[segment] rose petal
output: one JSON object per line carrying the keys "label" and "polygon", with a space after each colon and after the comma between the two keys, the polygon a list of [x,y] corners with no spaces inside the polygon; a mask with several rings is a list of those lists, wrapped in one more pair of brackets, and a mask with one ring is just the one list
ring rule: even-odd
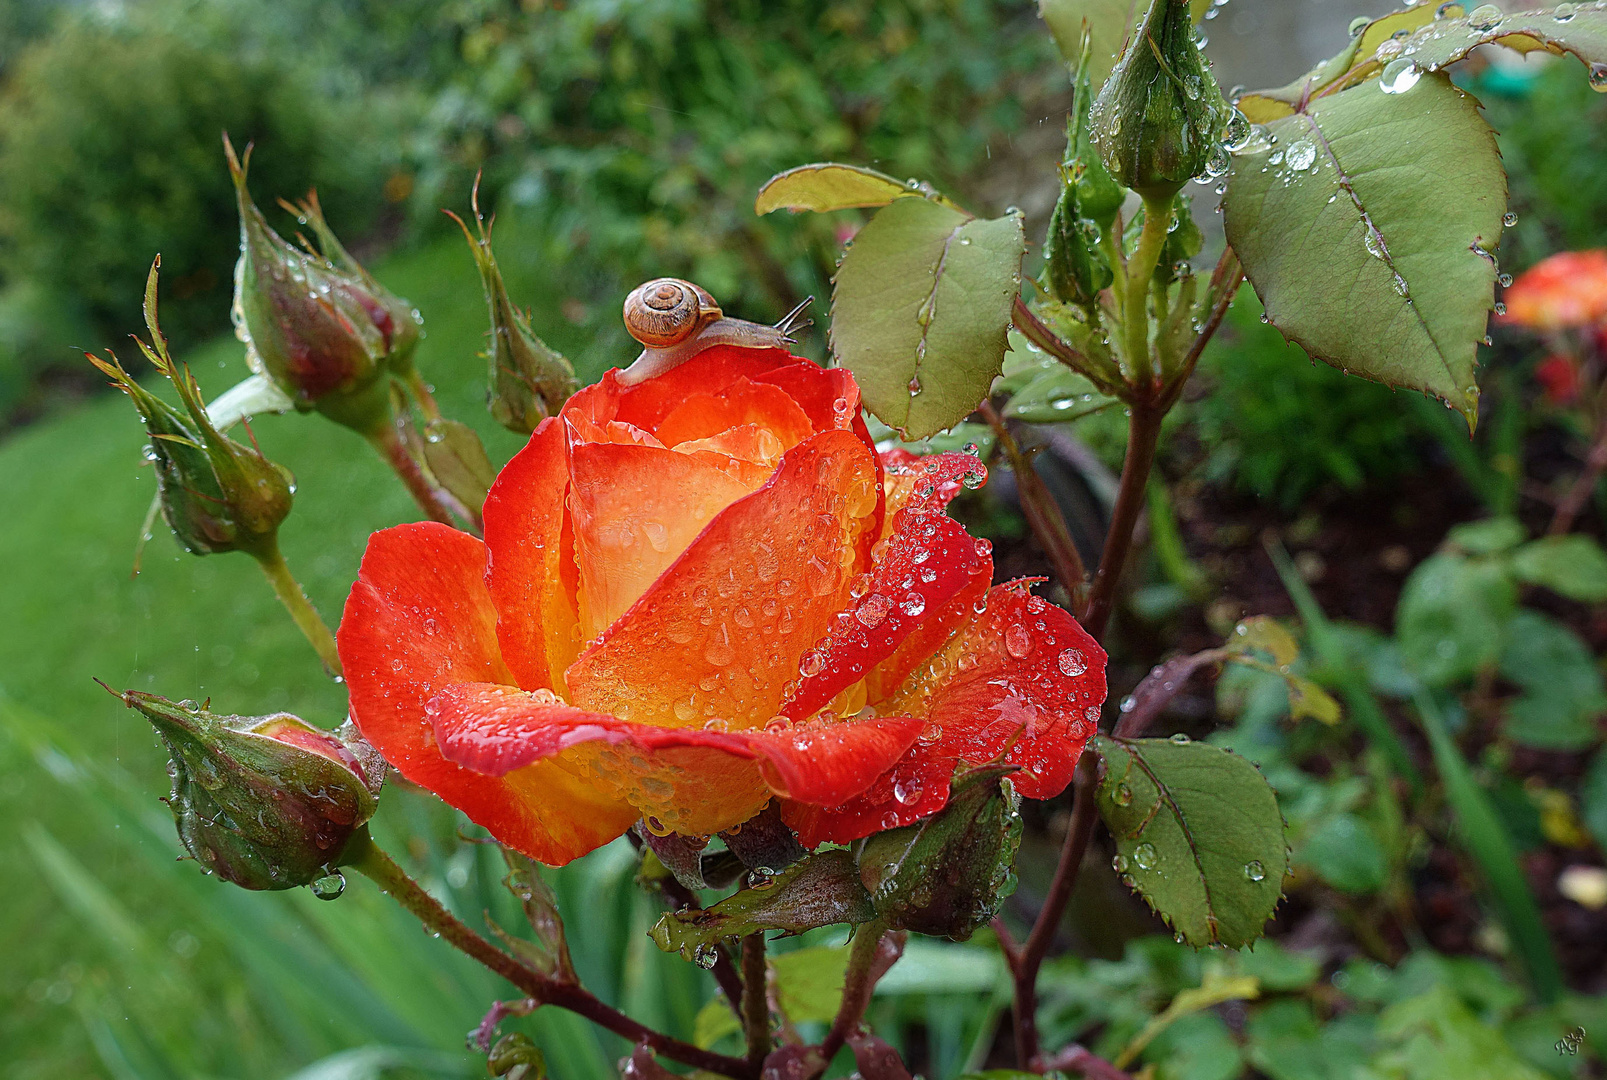
{"label": "rose petal", "polygon": [[564,540],[565,498],[568,483],[563,433],[556,417],[543,420],[524,447],[497,476],[484,505],[485,544],[488,551],[487,583],[497,612],[496,632],[501,651],[518,684],[528,689],[553,688],[562,693],[561,674],[578,652],[576,596],[577,581],[572,558],[566,558]]}
{"label": "rose petal", "polygon": [[655,427],[655,435],[667,446],[675,446],[683,442],[707,438],[736,427],[752,424],[768,430],[781,442],[784,453],[815,432],[809,418],[795,401],[780,387],[765,383],[757,383],[745,377],[738,379],[718,393],[693,393],[678,405]]}
{"label": "rose petal", "polygon": [[458,807],[504,842],[547,864],[560,865],[620,835],[636,817],[635,810],[582,782],[555,762],[544,762],[501,780],[460,768],[442,756],[425,719],[425,705],[442,687],[459,682],[512,682],[513,676],[498,654],[498,616],[485,580],[487,547],[472,537],[437,523],[416,523],[376,532],[371,538],[339,629],[338,642],[354,720],[364,735],[401,774]]}
{"label": "rose petal", "polygon": [[630,423],[649,431],[656,431],[669,415],[691,396],[699,394],[717,395],[741,379],[758,381],[761,376],[777,368],[798,364],[798,360],[783,349],[753,349],[722,345],[712,347],[663,374],[629,387],[620,387],[613,372],[608,372],[594,388],[614,401],[615,414],[609,417]]}
{"label": "rose petal", "polygon": [[1023,768],[1011,778],[1021,795],[1036,799],[1052,798],[1068,786],[1083,746],[1094,733],[1105,694],[1105,653],[1067,612],[1025,592],[1019,583],[990,590],[987,610],[967,625],[885,705],[888,711],[922,717],[927,728],[898,765],[859,796],[836,807],[816,807],[794,802],[783,803],[783,817],[809,848],[828,841],[844,843],[876,831],[912,822],[946,804],[953,769],[962,761],[977,765],[1000,757]]}
{"label": "rose petal", "polygon": [[570,508],[573,516],[580,583],[580,616],[583,637],[592,639],[616,621],[686,549],[716,515],[755,489],[719,468],[727,459],[715,454],[687,454],[659,447],[612,444],[583,444],[569,448]]}
{"label": "rose petal", "polygon": [[774,793],[804,801],[840,802],[863,790],[908,749],[921,728],[920,721],[898,717],[859,723],[803,726],[779,731],[732,732],[697,728],[674,729],[629,723],[611,716],[574,709],[546,691],[529,692],[486,682],[447,686],[427,704],[428,716],[444,756],[466,767],[494,775],[519,775],[544,759],[560,755],[601,786],[665,828],[691,835],[708,834],[735,825],[757,813]]}
{"label": "rose petal", "polygon": [[[874,564],[862,596],[850,609],[838,615],[828,634],[805,655],[804,677],[780,712],[799,720],[809,717],[891,655],[911,633],[983,572],[991,577],[991,562],[960,524],[940,513],[912,509],[901,510],[881,558]],[[941,641],[944,634],[932,641],[926,655]]]}
{"label": "rose petal", "polygon": [[776,714],[804,650],[824,633],[831,615],[843,607],[849,579],[862,568],[857,553],[876,506],[873,456],[851,432],[833,431],[814,436],[790,452],[767,485],[724,510],[632,607],[565,673],[571,702],[590,710],[663,726],[701,725],[708,719],[721,719],[734,728],[760,727]]}

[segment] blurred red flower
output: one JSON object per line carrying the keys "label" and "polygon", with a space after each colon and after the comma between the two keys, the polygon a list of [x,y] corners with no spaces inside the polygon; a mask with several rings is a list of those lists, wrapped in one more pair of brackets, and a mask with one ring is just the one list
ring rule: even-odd
{"label": "blurred red flower", "polygon": [[1522,274],[1502,295],[1506,310],[1499,321],[1542,331],[1550,331],[1594,325],[1607,320],[1607,249],[1574,252],[1563,252],[1549,257]]}

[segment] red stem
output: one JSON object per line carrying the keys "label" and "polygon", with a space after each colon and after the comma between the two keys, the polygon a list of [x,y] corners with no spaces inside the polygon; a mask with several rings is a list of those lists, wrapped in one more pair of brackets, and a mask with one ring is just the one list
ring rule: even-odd
{"label": "red stem", "polygon": [[530,970],[457,919],[424,890],[368,836],[365,829],[348,850],[346,865],[366,875],[442,938],[542,1004],[558,1006],[586,1018],[636,1044],[645,1044],[656,1053],[684,1064],[741,1080],[757,1080],[759,1069],[752,1063],[707,1051],[647,1027],[602,1002],[578,984],[557,980]]}

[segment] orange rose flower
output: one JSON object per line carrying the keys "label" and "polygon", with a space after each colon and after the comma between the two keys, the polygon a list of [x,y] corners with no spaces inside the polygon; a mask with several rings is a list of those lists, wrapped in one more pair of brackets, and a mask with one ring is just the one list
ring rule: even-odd
{"label": "orange rose flower", "polygon": [[1500,321],[1543,331],[1551,331],[1601,323],[1607,319],[1607,249],[1556,253],[1525,271],[1502,295],[1506,310]]}
{"label": "orange rose flower", "polygon": [[640,818],[653,832],[707,835],[739,825],[779,798],[783,817],[809,848],[909,823],[944,806],[956,764],[1006,757],[1022,795],[1046,799],[1066,787],[1105,697],[1105,654],[1066,612],[1028,593],[1027,582],[993,588],[990,549],[943,513],[949,498],[986,475],[970,455],[880,458],[861,418],[859,391],[848,371],[824,369],[779,350],[715,346],[661,376],[624,387],[612,371],[541,424],[497,479],[484,506],[485,541],[429,521],[390,528],[372,536],[340,627],[339,642],[355,723],[402,775],[442,796],[505,843],[549,864],[562,864],[617,837]]}

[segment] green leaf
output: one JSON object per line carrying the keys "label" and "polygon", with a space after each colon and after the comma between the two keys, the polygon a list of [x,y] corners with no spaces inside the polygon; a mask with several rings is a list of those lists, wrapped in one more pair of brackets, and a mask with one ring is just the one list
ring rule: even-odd
{"label": "green leaf", "polygon": [[1189,944],[1241,947],[1257,938],[1278,904],[1288,864],[1282,819],[1273,790],[1248,760],[1209,744],[1158,739],[1122,740],[1099,736],[1094,744],[1105,766],[1097,794],[1099,809],[1116,840],[1118,865],[1125,879]]}
{"label": "green leaf", "polygon": [[1607,851],[1607,747],[1597,753],[1579,791],[1581,819],[1595,838],[1598,845]]}
{"label": "green leaf", "polygon": [[1568,598],[1589,603],[1607,602],[1607,554],[1595,540],[1585,535],[1548,536],[1517,549],[1513,559],[1513,569],[1520,581],[1541,586]]}
{"label": "green leaf", "polygon": [[[1550,9],[1506,14],[1494,20],[1476,18],[1477,5],[1469,3],[1464,18],[1431,20],[1400,42],[1399,49],[1387,48],[1383,56],[1376,52],[1387,38],[1362,42],[1363,58],[1371,63],[1359,64],[1345,79],[1352,83],[1387,64],[1404,60],[1415,64],[1419,69],[1436,72],[1465,58],[1479,46],[1495,43],[1525,53],[1541,50],[1559,55],[1572,54],[1589,66],[1607,64],[1607,9],[1579,4],[1567,19],[1558,19]],[[1432,10],[1425,5],[1418,10]]]}
{"label": "green leaf", "polygon": [[993,220],[974,219],[934,201],[899,198],[884,208],[861,230],[843,260],[834,283],[830,339],[835,357],[857,378],[867,406],[877,417],[909,438],[923,438],[953,426],[975,410],[1002,368],[1012,307],[1020,288],[1020,263],[1026,247],[1020,213]]}
{"label": "green leaf", "polygon": [[1412,1080],[1543,1080],[1545,1075],[1518,1058],[1498,1028],[1489,1025],[1464,1004],[1452,989],[1442,985],[1424,994],[1393,1004],[1378,1018],[1378,1034],[1390,1047],[1373,1062],[1383,1076],[1408,1078]]}
{"label": "green leaf", "polygon": [[1348,813],[1339,813],[1324,818],[1306,837],[1297,861],[1312,868],[1324,882],[1347,894],[1363,894],[1377,891],[1385,884],[1388,868],[1385,852],[1372,832],[1358,817]]}
{"label": "green leaf", "polygon": [[1112,1062],[1119,1069],[1128,1067],[1153,1040],[1179,1019],[1230,1000],[1253,1000],[1259,996],[1260,988],[1256,978],[1240,975],[1227,975],[1214,971],[1207,971],[1201,986],[1179,992],[1165,1010],[1151,1018]]}
{"label": "green leaf", "polygon": [[1420,690],[1413,696],[1444,789],[1445,799],[1455,815],[1458,841],[1481,867],[1510,940],[1527,969],[1534,989],[1544,1001],[1554,1000],[1563,990],[1562,976],[1537,903],[1519,863],[1515,844],[1484,789],[1479,786],[1467,761],[1448,732],[1438,707],[1426,691]]}
{"label": "green leaf", "polygon": [[830,850],[811,857],[776,875],[766,887],[744,889],[708,909],[664,914],[649,934],[664,952],[678,952],[693,961],[722,938],[743,936],[766,930],[783,930],[790,934],[826,925],[867,922],[876,915],[852,858],[846,850]]}
{"label": "green leaf", "polygon": [[1446,686],[1469,677],[1496,662],[1504,642],[1507,624],[1517,609],[1517,591],[1504,559],[1474,559],[1442,551],[1419,564],[1406,581],[1396,612],[1396,633],[1405,666],[1432,686]]}
{"label": "green leaf", "polygon": [[1472,427],[1477,418],[1476,353],[1493,302],[1496,267],[1491,252],[1499,241],[1506,200],[1506,184],[1493,134],[1478,112],[1477,104],[1441,74],[1425,75],[1406,93],[1389,94],[1370,84],[1311,102],[1306,111],[1267,124],[1268,139],[1235,156],[1224,203],[1227,235],[1273,324],[1312,356],[1363,377],[1432,394],[1460,409]]}
{"label": "green leaf", "polygon": [[834,163],[818,163],[796,167],[772,177],[759,191],[755,204],[756,214],[763,215],[778,209],[823,212],[855,208],[882,207],[902,197],[921,196],[957,211],[961,208],[926,184],[914,181],[904,182],[874,170],[857,166]]}
{"label": "green leaf", "polygon": [[1468,554],[1477,555],[1500,554],[1518,546],[1527,539],[1527,532],[1515,518],[1497,517],[1454,526],[1447,535],[1446,542]]}
{"label": "green leaf", "polygon": [[1524,693],[1506,708],[1505,731],[1510,738],[1523,745],[1552,750],[1576,751],[1586,749],[1598,739],[1595,719],[1607,710],[1607,692],[1601,672],[1588,647],[1568,628],[1541,613],[1523,608],[1513,618],[1499,663],[1502,676],[1523,688]]}
{"label": "green leaf", "polygon": [[1246,1055],[1255,1068],[1275,1080],[1372,1080],[1373,1074],[1365,1069],[1373,1049],[1372,1018],[1353,1013],[1319,1026],[1308,1001],[1284,998],[1257,1009],[1246,1024]]}
{"label": "green leaf", "polygon": [[1085,378],[1061,364],[1057,364],[1034,377],[1011,398],[1003,411],[1006,417],[1034,423],[1062,423],[1072,421],[1106,409],[1117,403],[1118,399],[1102,394]]}

